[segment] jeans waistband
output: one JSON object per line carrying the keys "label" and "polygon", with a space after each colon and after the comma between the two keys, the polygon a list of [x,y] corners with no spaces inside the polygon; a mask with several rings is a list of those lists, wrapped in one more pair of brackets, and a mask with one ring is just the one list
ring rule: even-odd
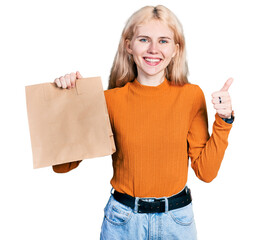
{"label": "jeans waistband", "polygon": [[164,212],[186,206],[187,205],[192,201],[190,189],[186,186],[185,186],[183,190],[180,192],[169,197],[153,198],[147,198],[133,197],[129,195],[122,193],[119,192],[115,190],[113,194],[112,192],[113,188],[111,189],[111,193],[115,199],[116,200],[121,203],[132,208],[135,212],[142,213]]}

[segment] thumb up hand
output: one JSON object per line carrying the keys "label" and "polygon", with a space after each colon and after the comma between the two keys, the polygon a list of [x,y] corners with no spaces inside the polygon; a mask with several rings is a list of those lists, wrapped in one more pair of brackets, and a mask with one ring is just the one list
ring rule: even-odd
{"label": "thumb up hand", "polygon": [[235,112],[232,111],[231,99],[228,90],[231,85],[233,82],[233,78],[229,78],[225,83],[223,87],[222,87],[220,91],[215,92],[211,94],[212,98],[212,102],[214,107],[216,110],[216,111],[221,118],[231,118],[231,114]]}

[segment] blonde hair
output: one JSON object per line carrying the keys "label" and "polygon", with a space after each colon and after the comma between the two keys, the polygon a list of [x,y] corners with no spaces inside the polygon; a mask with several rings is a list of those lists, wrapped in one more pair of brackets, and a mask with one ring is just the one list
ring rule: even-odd
{"label": "blonde hair", "polygon": [[185,39],[183,33],[182,25],[175,15],[167,8],[161,5],[153,7],[154,6],[146,6],[140,9],[133,14],[127,21],[122,33],[117,52],[114,59],[110,74],[109,79],[108,89],[119,87],[123,87],[127,82],[132,81],[137,77],[137,68],[135,63],[128,53],[126,49],[126,41],[127,39],[131,41],[135,33],[137,26],[141,24],[144,24],[151,20],[156,19],[161,21],[167,24],[169,28],[173,31],[174,35],[174,40],[175,44],[179,44],[179,48],[177,52],[166,68],[165,73],[166,78],[170,81],[172,85],[177,85],[181,86],[189,82],[187,77],[188,73],[188,65],[186,60],[186,56]]}

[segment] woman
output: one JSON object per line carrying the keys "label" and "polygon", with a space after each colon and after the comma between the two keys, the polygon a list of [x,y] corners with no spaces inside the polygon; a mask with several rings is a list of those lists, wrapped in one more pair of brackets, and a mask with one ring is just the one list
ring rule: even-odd
{"label": "woman", "polygon": [[[186,185],[188,170],[188,159],[191,158],[191,166],[194,170],[197,177],[206,182],[210,182],[216,177],[228,143],[228,137],[234,118],[228,89],[234,79],[229,79],[221,90],[212,94],[212,102],[217,111],[211,137],[209,136],[206,103],[203,92],[198,85],[189,83],[187,78],[188,70],[185,49],[185,41],[181,24],[175,15],[165,7],[160,5],[155,7],[147,6],[134,13],[127,22],[122,34],[121,38],[111,71],[108,89],[104,91],[111,124],[114,135],[117,151],[112,155],[114,174],[111,180],[111,195],[104,210],[104,216],[100,239],[171,239],[190,240],[197,239],[190,190]],[[58,87],[69,88],[74,87],[76,79],[83,77],[77,71],[54,80]],[[77,167],[82,160],[75,162],[53,166],[54,172],[67,172]]]}

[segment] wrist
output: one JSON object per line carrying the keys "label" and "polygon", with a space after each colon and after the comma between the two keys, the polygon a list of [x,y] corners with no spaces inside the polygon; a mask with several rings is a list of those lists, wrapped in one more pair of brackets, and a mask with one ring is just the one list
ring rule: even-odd
{"label": "wrist", "polygon": [[231,124],[232,122],[233,124],[234,118],[234,111],[232,111],[231,116],[228,118],[221,118],[226,122]]}

